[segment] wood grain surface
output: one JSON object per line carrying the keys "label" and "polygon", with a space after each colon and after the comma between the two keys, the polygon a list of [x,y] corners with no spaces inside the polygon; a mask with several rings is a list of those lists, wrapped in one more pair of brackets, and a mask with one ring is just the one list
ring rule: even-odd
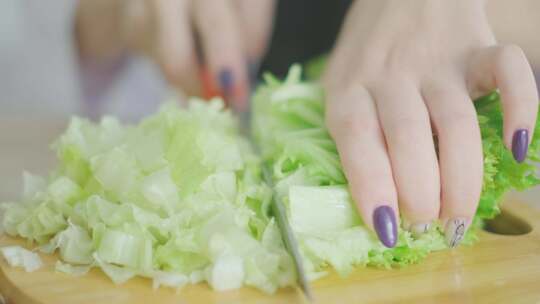
{"label": "wood grain surface", "polygon": [[[346,279],[333,274],[313,283],[316,303],[540,303],[540,211],[510,199],[505,203],[506,217],[514,221],[499,220],[500,227],[518,225],[518,231],[527,224],[516,224],[516,220],[526,222],[533,229],[525,235],[500,235],[481,231],[479,242],[470,247],[462,246],[457,249],[431,254],[423,263],[398,270],[385,270],[369,268],[359,268]],[[7,303],[53,304],[128,303],[132,304],[155,303],[305,303],[301,293],[294,289],[285,289],[271,296],[250,288],[227,292],[214,292],[205,284],[184,287],[179,293],[169,288],[162,288],[156,291],[152,290],[150,279],[136,278],[118,287],[96,268],[85,277],[76,277],[54,272],[54,256],[41,255],[46,266],[33,273],[27,273],[21,269],[8,267],[4,260],[0,259],[0,291]],[[6,129],[0,124],[0,201],[15,199],[15,194],[19,192],[18,182],[13,182],[23,168],[44,174],[51,166],[54,158],[47,148],[48,143],[60,129],[57,124],[30,124],[21,129],[19,125]],[[0,240],[0,246],[13,244],[26,245],[24,241],[3,236]],[[536,199],[536,195],[529,195],[528,199]],[[15,124],[25,124],[18,120]]]}

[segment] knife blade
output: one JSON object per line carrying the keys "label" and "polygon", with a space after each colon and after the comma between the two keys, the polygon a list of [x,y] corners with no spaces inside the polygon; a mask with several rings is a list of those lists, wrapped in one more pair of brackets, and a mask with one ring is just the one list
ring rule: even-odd
{"label": "knife blade", "polygon": [[285,247],[292,258],[296,273],[298,285],[309,302],[313,302],[313,298],[311,290],[303,265],[302,258],[299,251],[298,244],[288,220],[285,209],[280,197],[275,193],[270,173],[268,169],[264,166],[262,168],[264,179],[268,186],[272,187],[272,198],[271,211],[278,225]]}
{"label": "knife blade", "polygon": [[[293,232],[288,220],[285,208],[280,196],[276,193],[270,170],[263,164],[262,169],[263,179],[272,191],[272,197],[271,210],[272,214],[276,220],[280,233],[286,249],[292,259],[297,278],[297,283],[306,298],[309,302],[314,301],[310,286],[303,264],[299,249],[297,240]],[[250,112],[246,112],[242,113],[239,113],[240,125],[243,130],[249,130]],[[253,139],[249,135],[250,142],[257,154],[261,156],[260,149]]]}

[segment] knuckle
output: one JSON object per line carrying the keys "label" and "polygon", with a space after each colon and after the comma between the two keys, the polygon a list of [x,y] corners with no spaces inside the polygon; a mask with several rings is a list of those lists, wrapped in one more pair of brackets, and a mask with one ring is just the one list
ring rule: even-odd
{"label": "knuckle", "polygon": [[358,138],[364,133],[373,132],[377,130],[378,126],[377,122],[373,119],[367,119],[361,116],[356,113],[348,111],[345,109],[341,109],[338,114],[329,116],[327,119],[329,125],[329,129],[333,135],[338,135],[349,137],[353,137]]}
{"label": "knuckle", "polygon": [[190,73],[192,70],[192,62],[189,58],[190,57],[180,60],[176,61],[171,65],[171,69],[174,70],[174,73],[184,75]]}
{"label": "knuckle", "polygon": [[469,213],[473,213],[477,206],[479,201],[480,195],[480,191],[472,188],[473,187],[467,187],[469,188],[455,189],[453,191],[449,191],[445,195],[443,191],[442,204],[445,208],[448,214],[456,214],[463,213],[464,210]]}
{"label": "knuckle", "polygon": [[390,175],[386,174],[378,174],[374,172],[372,173],[376,174],[376,179],[366,176],[357,180],[352,184],[351,191],[352,196],[356,199],[358,205],[372,204],[376,202],[384,202],[388,203],[396,201],[397,196],[395,186]]}
{"label": "knuckle", "polygon": [[422,183],[418,183],[416,182],[409,187],[409,189],[401,189],[400,194],[400,199],[407,207],[409,209],[426,212],[427,211],[438,211],[439,206],[440,202],[440,191],[438,179],[434,175],[432,178]]}
{"label": "knuckle", "polygon": [[[382,68],[386,71],[395,71],[401,73],[407,70],[412,70],[410,71],[418,70],[424,62],[429,62],[435,60],[435,58],[430,49],[423,44],[416,41],[401,41],[398,46],[390,47],[384,58]],[[422,58],[425,60],[413,60],[418,58]]]}
{"label": "knuckle", "polygon": [[398,71],[403,70],[404,65],[407,61],[404,54],[400,52],[390,52],[385,58],[385,60],[383,66],[386,71]]}
{"label": "knuckle", "polygon": [[403,212],[405,214],[410,218],[435,218],[439,215],[440,211],[440,204],[439,200],[433,199],[435,200],[419,200],[409,201],[405,200],[400,204],[400,208]]}
{"label": "knuckle", "polygon": [[378,127],[377,123],[375,119],[367,119],[351,111],[347,111],[347,109],[340,109],[326,116],[326,121],[328,128],[333,137],[339,136],[356,137],[361,135],[362,133],[375,131]]}
{"label": "knuckle", "polygon": [[326,125],[333,136],[359,136],[368,132],[374,132],[379,129],[377,117],[371,117],[371,114],[363,113],[361,102],[367,102],[365,98],[369,98],[368,93],[363,87],[352,86],[341,90],[332,90],[340,92],[337,94],[330,94],[330,100],[333,100],[327,104],[327,114],[325,118]]}
{"label": "knuckle", "polygon": [[355,170],[354,174],[349,174],[353,182],[353,184],[357,186],[359,194],[365,193],[376,196],[380,196],[390,192],[395,192],[395,186],[390,168],[380,164],[376,164],[365,159],[356,161],[349,169]]}
{"label": "knuckle", "polygon": [[429,129],[429,122],[426,121],[420,118],[412,117],[399,117],[401,118],[394,119],[387,123],[385,127],[385,134],[398,144],[411,144],[411,136],[415,136],[421,134]]}
{"label": "knuckle", "polygon": [[188,51],[184,54],[179,56],[175,56],[172,54],[164,54],[161,60],[162,64],[161,65],[165,75],[167,79],[174,81],[178,81],[182,79],[186,75],[190,75],[194,70],[193,60],[195,59],[195,55],[192,51]]}
{"label": "knuckle", "polygon": [[[430,174],[421,174],[422,180],[398,185],[400,208],[404,210],[409,215],[419,215],[422,217],[435,217],[439,214],[440,206],[440,185],[438,173],[435,172]],[[416,177],[417,172],[415,172]]]}
{"label": "knuckle", "polygon": [[479,201],[482,187],[482,166],[475,166],[471,164],[466,170],[462,169],[461,173],[458,178],[453,179],[452,184],[447,184],[443,187],[442,196],[442,206],[444,206],[446,213],[455,214],[465,211],[473,213]]}
{"label": "knuckle", "polygon": [[358,55],[357,62],[356,60],[357,72],[359,74],[367,74],[367,76],[371,76],[381,70],[385,67],[388,60],[386,55],[380,52],[380,48],[374,47],[370,47],[361,51]]}
{"label": "knuckle", "polygon": [[165,63],[163,67],[164,72],[165,76],[169,82],[174,83],[180,82],[183,80],[183,76],[185,72],[185,69],[182,69],[181,66],[174,64],[169,64]]}
{"label": "knuckle", "polygon": [[469,129],[477,127],[477,120],[475,112],[465,111],[456,111],[454,112],[445,114],[435,118],[436,123],[439,131],[444,132],[444,130],[448,128],[456,129]]}
{"label": "knuckle", "polygon": [[422,94],[426,97],[427,101],[440,102],[450,102],[447,100],[458,99],[454,97],[460,96],[455,93],[461,91],[462,87],[447,84],[447,79],[453,79],[452,76],[446,76],[444,80],[439,79],[428,80],[423,86],[421,90]]}

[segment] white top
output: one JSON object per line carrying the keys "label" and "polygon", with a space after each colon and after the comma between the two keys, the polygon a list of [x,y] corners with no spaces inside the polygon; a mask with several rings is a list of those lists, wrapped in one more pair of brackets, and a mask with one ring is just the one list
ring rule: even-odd
{"label": "white top", "polygon": [[129,120],[153,111],[166,94],[166,86],[156,66],[141,58],[130,57],[117,73],[112,84],[100,95],[99,102],[87,100],[83,93],[81,79],[82,71],[74,41],[74,18],[77,1],[66,0],[43,1],[39,0],[1,0],[0,5],[0,118],[5,117],[59,116],[64,117],[72,114],[87,115],[88,109],[101,104],[101,112],[120,116]]}

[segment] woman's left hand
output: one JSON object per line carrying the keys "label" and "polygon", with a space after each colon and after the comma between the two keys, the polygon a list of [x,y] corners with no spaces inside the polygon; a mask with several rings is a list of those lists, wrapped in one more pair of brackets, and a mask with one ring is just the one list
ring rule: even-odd
{"label": "woman's left hand", "polygon": [[[486,18],[484,0],[414,0],[382,0],[378,1],[356,1],[351,7],[324,77],[327,94],[327,125],[337,145],[353,197],[366,224],[374,229],[385,246],[394,247],[397,240],[398,213],[404,218],[407,227],[414,233],[422,233],[438,217],[445,224],[447,243],[453,247],[459,243],[474,215],[481,192],[483,171],[482,146],[478,122],[472,100],[495,89],[500,89],[504,114],[504,142],[519,163],[524,160],[535,124],[538,104],[536,85],[530,66],[521,49],[517,46],[497,44]],[[438,140],[438,155],[435,147],[433,133]]]}

